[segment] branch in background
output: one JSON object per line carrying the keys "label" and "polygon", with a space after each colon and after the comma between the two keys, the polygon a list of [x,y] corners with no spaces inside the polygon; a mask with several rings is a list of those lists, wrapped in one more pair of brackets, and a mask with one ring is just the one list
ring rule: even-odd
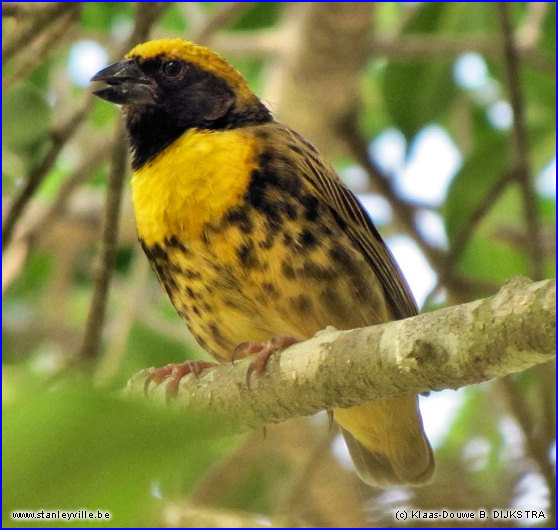
{"label": "branch in background", "polygon": [[[475,52],[491,58],[497,58],[501,56],[501,41],[493,37],[471,36],[463,35],[458,38],[453,38],[449,36],[427,35],[399,35],[395,37],[374,36],[368,43],[370,56],[382,56],[392,59],[405,59],[414,60],[427,58],[436,59],[445,58],[452,59],[464,53]],[[231,32],[216,36],[212,42],[214,46],[226,54],[237,54],[249,57],[264,57],[276,55],[284,43],[283,33],[279,30],[271,29],[243,32]],[[543,55],[537,50],[531,31],[528,36],[519,39],[517,48],[520,58],[526,61],[534,68],[548,75],[555,76],[556,70],[555,61]]]}
{"label": "branch in background", "polygon": [[431,290],[425,298],[424,307],[428,306],[443,285],[448,284],[455,288],[457,280],[454,267],[462,255],[475,230],[483,219],[490,211],[509,184],[515,180],[516,176],[514,170],[510,169],[503,174],[501,178],[497,178],[483,199],[469,215],[452,241],[452,244],[445,257],[445,262],[442,269],[437,271],[438,275],[436,284]]}
{"label": "branch in background", "polygon": [[134,253],[130,276],[118,298],[118,306],[110,324],[111,332],[106,347],[95,368],[94,377],[95,386],[106,386],[117,374],[121,364],[132,327],[136,319],[138,308],[145,293],[145,287],[150,269],[148,261],[143,254],[136,250]]}
{"label": "branch in background", "polygon": [[201,506],[193,503],[182,502],[180,503],[169,503],[165,505],[162,511],[162,522],[165,527],[174,528],[270,528],[270,524],[262,523],[262,515],[240,513],[236,510],[233,511]]}
{"label": "branch in background", "polygon": [[22,8],[24,6],[28,6],[28,3],[16,2],[2,2],[2,17],[20,17],[24,15]]}
{"label": "branch in background", "polygon": [[[492,37],[472,36],[463,35],[456,38],[446,36],[428,35],[406,35],[402,37],[388,38],[374,37],[370,43],[370,54],[384,56],[391,58],[412,59],[437,58],[454,58],[459,55],[470,52],[475,52],[495,59],[501,55],[501,42]],[[549,75],[555,75],[556,70],[555,61],[540,54],[532,42],[519,43],[517,51],[521,58],[527,61],[534,67]]]}
{"label": "branch in background", "polygon": [[[197,406],[212,411],[228,421],[237,429],[255,428],[328,409],[350,406],[399,395],[462,387],[523,370],[555,357],[555,279],[534,283],[519,277],[508,282],[496,296],[403,320],[356,330],[323,332],[311,339],[290,347],[270,360],[265,374],[252,376],[250,389],[246,384],[246,372],[251,359],[206,370],[197,378],[190,376],[181,381],[178,395],[174,403],[177,407]],[[152,370],[144,370],[130,380],[127,390],[129,394],[143,396],[145,383]],[[148,395],[151,399],[165,401],[165,384],[156,385],[150,384]]]}
{"label": "branch in background", "polygon": [[[69,202],[78,187],[90,178],[91,174],[104,160],[112,145],[112,138],[103,143],[93,146],[77,168],[61,183],[54,201],[46,209],[34,216],[24,216],[20,224],[21,228],[9,249],[3,256],[3,263],[4,273],[2,279],[2,293],[19,277],[31,250],[42,242],[50,233],[52,228],[62,217],[66,211]],[[76,222],[68,219],[67,223]]]}
{"label": "branch in background", "polygon": [[[526,402],[523,398],[521,391],[515,383],[509,376],[499,381],[502,390],[506,399],[509,408],[524,434],[525,438],[525,452],[536,464],[545,482],[549,492],[549,497],[551,505],[550,514],[556,514],[556,481],[553,466],[549,460],[550,445],[546,445],[545,440],[538,436],[534,427],[532,415]],[[551,522],[550,527],[555,527],[555,523]]]}
{"label": "branch in background", "polygon": [[205,20],[201,26],[195,33],[192,39],[195,43],[206,44],[217,31],[231,24],[235,21],[249,9],[254,6],[257,2],[225,2],[217,5],[216,11],[212,16]]}
{"label": "branch in background", "polygon": [[[11,242],[16,224],[23,213],[28,203],[37,191],[50,170],[56,161],[61,150],[72,137],[78,127],[88,116],[93,107],[94,96],[89,93],[83,105],[70,116],[66,122],[55,127],[50,134],[53,141],[51,147],[42,160],[28,175],[25,185],[13,202],[3,224],[2,231],[3,252],[7,249]],[[146,40],[151,25],[170,4],[163,2],[139,2],[138,7],[138,13],[135,26],[131,36],[118,55],[120,56],[127,52],[133,45]]]}
{"label": "branch in background", "polygon": [[249,58],[260,58],[273,57],[281,53],[281,49],[285,46],[284,32],[279,30],[270,29],[255,31],[244,31],[226,32],[216,35],[212,39],[212,46],[225,55],[238,55]]}
{"label": "branch in background", "polygon": [[10,87],[18,81],[31,73],[49,54],[53,50],[55,45],[59,45],[74,23],[77,19],[79,14],[79,10],[70,10],[65,13],[53,24],[51,28],[43,32],[29,45],[18,59],[16,64],[11,72],[2,79],[2,89],[5,90]]}
{"label": "branch in background", "polygon": [[113,144],[113,139],[108,139],[98,144],[90,147],[82,161],[70,175],[61,183],[56,196],[45,212],[32,222],[31,226],[25,230],[22,239],[26,239],[30,246],[36,246],[40,240],[47,235],[54,222],[66,211],[69,202],[75,190],[89,179],[94,171],[103,163]]}
{"label": "branch in background", "polygon": [[536,195],[532,183],[528,149],[527,136],[523,96],[521,92],[521,81],[519,73],[519,57],[512,30],[508,5],[504,2],[498,2],[499,17],[502,28],[502,33],[506,71],[510,101],[513,112],[513,126],[512,133],[514,145],[515,163],[515,172],[522,191],[523,207],[529,240],[532,276],[536,279],[541,279],[543,275],[543,258],[540,223],[538,212]]}
{"label": "branch in background", "polygon": [[358,98],[360,82],[369,57],[367,43],[373,24],[374,10],[377,4],[373,2],[287,2],[284,7],[281,20],[278,26],[282,39],[279,52],[269,66],[263,98],[277,117],[314,144],[323,153],[328,153],[329,157],[346,152],[346,145],[338,130],[338,124],[354,107]]}
{"label": "branch in background", "polygon": [[101,340],[105,317],[107,300],[116,254],[119,215],[120,211],[123,182],[126,174],[127,160],[127,142],[121,121],[119,119],[113,142],[113,149],[106,193],[106,209],[102,232],[100,263],[95,277],[92,297],[79,357],[85,359],[91,359],[97,356]]}
{"label": "branch in background", "polygon": [[46,176],[55,163],[60,152],[89,114],[93,106],[93,96],[89,95],[80,107],[72,113],[64,123],[53,128],[50,133],[52,140],[52,145],[38,165],[33,168],[28,175],[25,184],[13,202],[6,216],[2,229],[2,251],[4,252],[11,242],[16,224],[23,213],[30,200],[38,190]]}
{"label": "branch in background", "polygon": [[[95,278],[93,292],[82,344],[78,356],[83,359],[92,359],[98,356],[105,319],[107,301],[115,260],[118,235],[118,225],[122,194],[123,183],[126,172],[128,146],[122,122],[119,121],[115,136],[106,196],[107,200],[105,216],[102,233],[100,265]],[[134,29],[126,44],[127,49],[147,39],[152,26],[157,19],[170,4],[162,2],[138,2]]]}
{"label": "branch in background", "polygon": [[21,27],[6,37],[2,43],[2,60],[4,64],[28,46],[44,32],[59,18],[70,11],[77,11],[81,9],[81,2],[46,2],[41,5],[35,5],[33,10],[30,9],[26,10],[26,19],[21,22]]}
{"label": "branch in background", "polygon": [[340,125],[340,133],[346,141],[355,159],[367,173],[372,184],[389,202],[395,217],[410,236],[417,244],[435,269],[441,270],[445,261],[443,253],[438,249],[430,245],[423,237],[416,225],[415,216],[418,210],[415,206],[401,198],[395,191],[391,181],[374,163],[369,155],[367,142],[359,130],[355,111],[351,112]]}
{"label": "branch in background", "polygon": [[297,528],[297,520],[292,517],[297,514],[296,506],[304,496],[305,491],[308,491],[311,481],[324,457],[324,455],[329,449],[335,437],[339,433],[334,429],[330,429],[321,433],[321,439],[314,446],[303,465],[298,468],[289,486],[287,495],[278,508],[277,512],[286,514],[285,526],[292,528]]}
{"label": "branch in background", "polygon": [[462,225],[456,235],[453,239],[453,243],[448,253],[446,267],[452,267],[458,261],[477,226],[490,211],[507,187],[516,177],[516,173],[514,169],[510,169],[504,173],[501,177],[496,180],[483,199],[471,213]]}
{"label": "branch in background", "polygon": [[147,40],[152,27],[165,10],[171,6],[174,2],[136,2],[136,13],[134,29],[133,30],[125,45],[124,50],[121,55],[128,52],[134,46]]}
{"label": "branch in background", "polygon": [[52,10],[57,10],[58,8],[53,4],[63,4],[63,2],[2,2],[2,17],[12,17],[19,18],[47,16]]}
{"label": "branch in background", "polygon": [[518,28],[515,34],[516,46],[520,56],[523,49],[527,47],[535,47],[539,45],[541,37],[544,20],[550,6],[550,2],[528,2],[526,5],[526,14],[522,26]]}

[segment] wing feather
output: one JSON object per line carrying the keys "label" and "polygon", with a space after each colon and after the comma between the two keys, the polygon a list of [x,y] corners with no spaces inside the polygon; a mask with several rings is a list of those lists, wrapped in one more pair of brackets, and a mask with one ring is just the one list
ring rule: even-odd
{"label": "wing feather", "polygon": [[345,231],[351,240],[364,256],[383,286],[391,310],[396,320],[418,314],[418,308],[410,289],[395,260],[366,211],[358,199],[342,182],[332,167],[323,160],[314,147],[296,133],[284,128],[290,138],[288,143],[294,146],[293,152],[301,158],[298,169],[302,168],[301,175],[311,187],[319,200],[328,206],[346,226]]}

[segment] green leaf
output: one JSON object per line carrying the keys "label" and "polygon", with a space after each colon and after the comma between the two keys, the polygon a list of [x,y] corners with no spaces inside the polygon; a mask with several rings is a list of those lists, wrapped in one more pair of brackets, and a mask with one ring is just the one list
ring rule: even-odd
{"label": "green leaf", "polygon": [[19,84],[8,91],[3,95],[2,106],[2,112],[3,142],[16,153],[24,155],[42,141],[46,140],[46,135],[51,123],[51,108],[47,102],[44,93],[29,83]]}
{"label": "green leaf", "polygon": [[183,34],[187,34],[189,29],[186,19],[182,10],[178,5],[170,5],[162,14],[158,21],[158,25],[159,25],[166,30],[178,32],[182,32]]}
{"label": "green leaf", "polygon": [[385,107],[385,98],[383,92],[383,80],[387,64],[384,58],[373,60],[368,66],[360,81],[360,88],[362,107],[362,111],[360,114],[360,125],[363,131],[368,138],[373,138],[387,128],[393,125],[393,121],[388,114]]}
{"label": "green leaf", "polygon": [[116,388],[124,386],[127,380],[135,373],[142,369],[153,366],[163,366],[169,363],[180,363],[190,359],[194,360],[199,359],[210,360],[208,355],[187,340],[188,334],[186,326],[179,318],[173,308],[168,322],[184,327],[184,341],[172,339],[155,329],[136,322],[130,332],[125,354],[119,367],[119,372],[111,383],[112,387]]}
{"label": "green leaf", "polygon": [[2,147],[2,177],[3,175],[2,183],[3,193],[13,192],[15,181],[22,178],[26,172],[25,164],[20,155],[9,149],[4,144]]}
{"label": "green leaf", "polygon": [[514,275],[529,275],[528,258],[525,252],[516,248],[509,243],[496,240],[483,234],[474,234],[458,263],[457,270],[461,273],[471,277],[491,282],[499,285]]}
{"label": "green leaf", "polygon": [[[178,483],[173,477],[180,476],[184,491],[189,491],[211,463],[235,445],[216,437],[219,428],[196,413],[181,414],[92,390],[85,383],[60,381],[55,388],[34,392],[29,387],[27,394],[4,407],[3,414],[3,520],[4,526],[45,526],[88,527],[143,526],[157,524],[156,515],[161,502],[150,492],[157,483],[164,492],[167,483]],[[11,510],[42,510],[100,510],[111,513],[111,520],[90,520],[67,523],[60,521],[11,521]]]}
{"label": "green leaf", "polygon": [[554,223],[556,219],[556,202],[555,198],[542,197],[538,196],[538,202],[539,214],[543,222]]}
{"label": "green leaf", "polygon": [[547,5],[547,11],[542,25],[540,46],[547,54],[555,58],[556,48],[556,2],[549,2]]}
{"label": "green leaf", "polygon": [[504,172],[509,165],[510,151],[509,141],[506,136],[494,134],[492,140],[477,148],[464,162],[462,167],[453,180],[448,191],[446,202],[444,206],[444,217],[450,246],[454,238],[471,214],[485,197],[488,191],[498,179],[502,178]]}
{"label": "green leaf", "polygon": [[[458,271],[468,276],[498,284],[515,275],[529,273],[529,256],[524,246],[515,240],[515,233],[522,234],[524,229],[522,194],[518,185],[514,184],[507,187],[504,193],[495,203],[490,205],[490,211],[479,225],[459,260],[457,266]],[[481,197],[485,196],[481,191]]]}
{"label": "green leaf", "polygon": [[[393,60],[388,64],[385,74],[383,91],[387,110],[395,124],[409,139],[425,126],[435,121],[443,121],[445,113],[453,102],[456,91],[456,87],[453,78],[453,60],[436,58],[429,59],[401,61]],[[466,33],[484,32],[494,27],[494,7],[483,3],[457,2],[425,2],[418,9],[405,28],[402,36],[413,34],[442,34],[452,35]]]}
{"label": "green leaf", "polygon": [[131,21],[133,10],[131,3],[123,2],[85,2],[82,9],[80,23],[84,28],[88,28],[104,30],[111,30],[113,25],[118,19],[125,20],[127,19]]}
{"label": "green leaf", "polygon": [[96,128],[102,129],[103,128],[107,128],[108,125],[112,124],[119,111],[114,105],[110,105],[103,101],[99,99],[98,101],[95,101],[92,113],[90,119],[90,123]]}
{"label": "green leaf", "polygon": [[36,298],[47,285],[54,269],[54,257],[51,253],[44,251],[35,251],[29,257],[21,274],[5,293],[6,299],[15,299],[27,296],[31,296]]}
{"label": "green leaf", "polygon": [[455,87],[452,77],[452,65],[450,61],[444,60],[426,61],[391,62],[386,69],[383,88],[387,110],[396,126],[410,139],[423,127],[437,120],[447,109],[455,93]]}
{"label": "green leaf", "polygon": [[258,58],[251,58],[247,57],[243,58],[237,57],[232,57],[230,63],[240,71],[255,94],[262,94],[264,89],[265,76],[264,61]]}
{"label": "green leaf", "polygon": [[232,27],[231,29],[238,30],[246,30],[259,29],[273,27],[279,20],[284,6],[284,2],[257,2],[254,6],[248,9]]}

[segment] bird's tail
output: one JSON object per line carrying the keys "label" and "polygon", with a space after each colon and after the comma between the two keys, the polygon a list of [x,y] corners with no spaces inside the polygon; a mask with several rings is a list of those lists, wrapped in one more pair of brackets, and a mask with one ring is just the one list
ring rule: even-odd
{"label": "bird's tail", "polygon": [[372,486],[383,487],[406,484],[415,485],[423,484],[431,478],[434,471],[434,459],[432,450],[423,428],[417,396],[404,396],[405,397],[392,398],[345,409],[335,409],[334,414],[335,419],[340,425],[349,451],[358,473],[362,480]]}

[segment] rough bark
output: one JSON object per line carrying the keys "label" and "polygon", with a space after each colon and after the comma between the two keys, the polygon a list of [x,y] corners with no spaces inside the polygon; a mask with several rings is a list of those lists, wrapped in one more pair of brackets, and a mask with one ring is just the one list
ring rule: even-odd
{"label": "rough bark", "polygon": [[[189,406],[202,407],[221,415],[237,430],[253,428],[338,407],[345,407],[392,396],[457,388],[514,373],[555,358],[555,279],[534,283],[520,276],[507,282],[495,296],[403,320],[355,330],[341,331],[329,329],[272,357],[264,374],[253,374],[249,387],[245,379],[250,359],[209,369],[198,377],[188,376],[182,379],[177,396],[172,402],[173,406],[184,408]],[[153,368],[137,373],[129,382],[127,392],[157,400],[166,400],[165,384],[150,384],[144,393],[145,382]]]}

